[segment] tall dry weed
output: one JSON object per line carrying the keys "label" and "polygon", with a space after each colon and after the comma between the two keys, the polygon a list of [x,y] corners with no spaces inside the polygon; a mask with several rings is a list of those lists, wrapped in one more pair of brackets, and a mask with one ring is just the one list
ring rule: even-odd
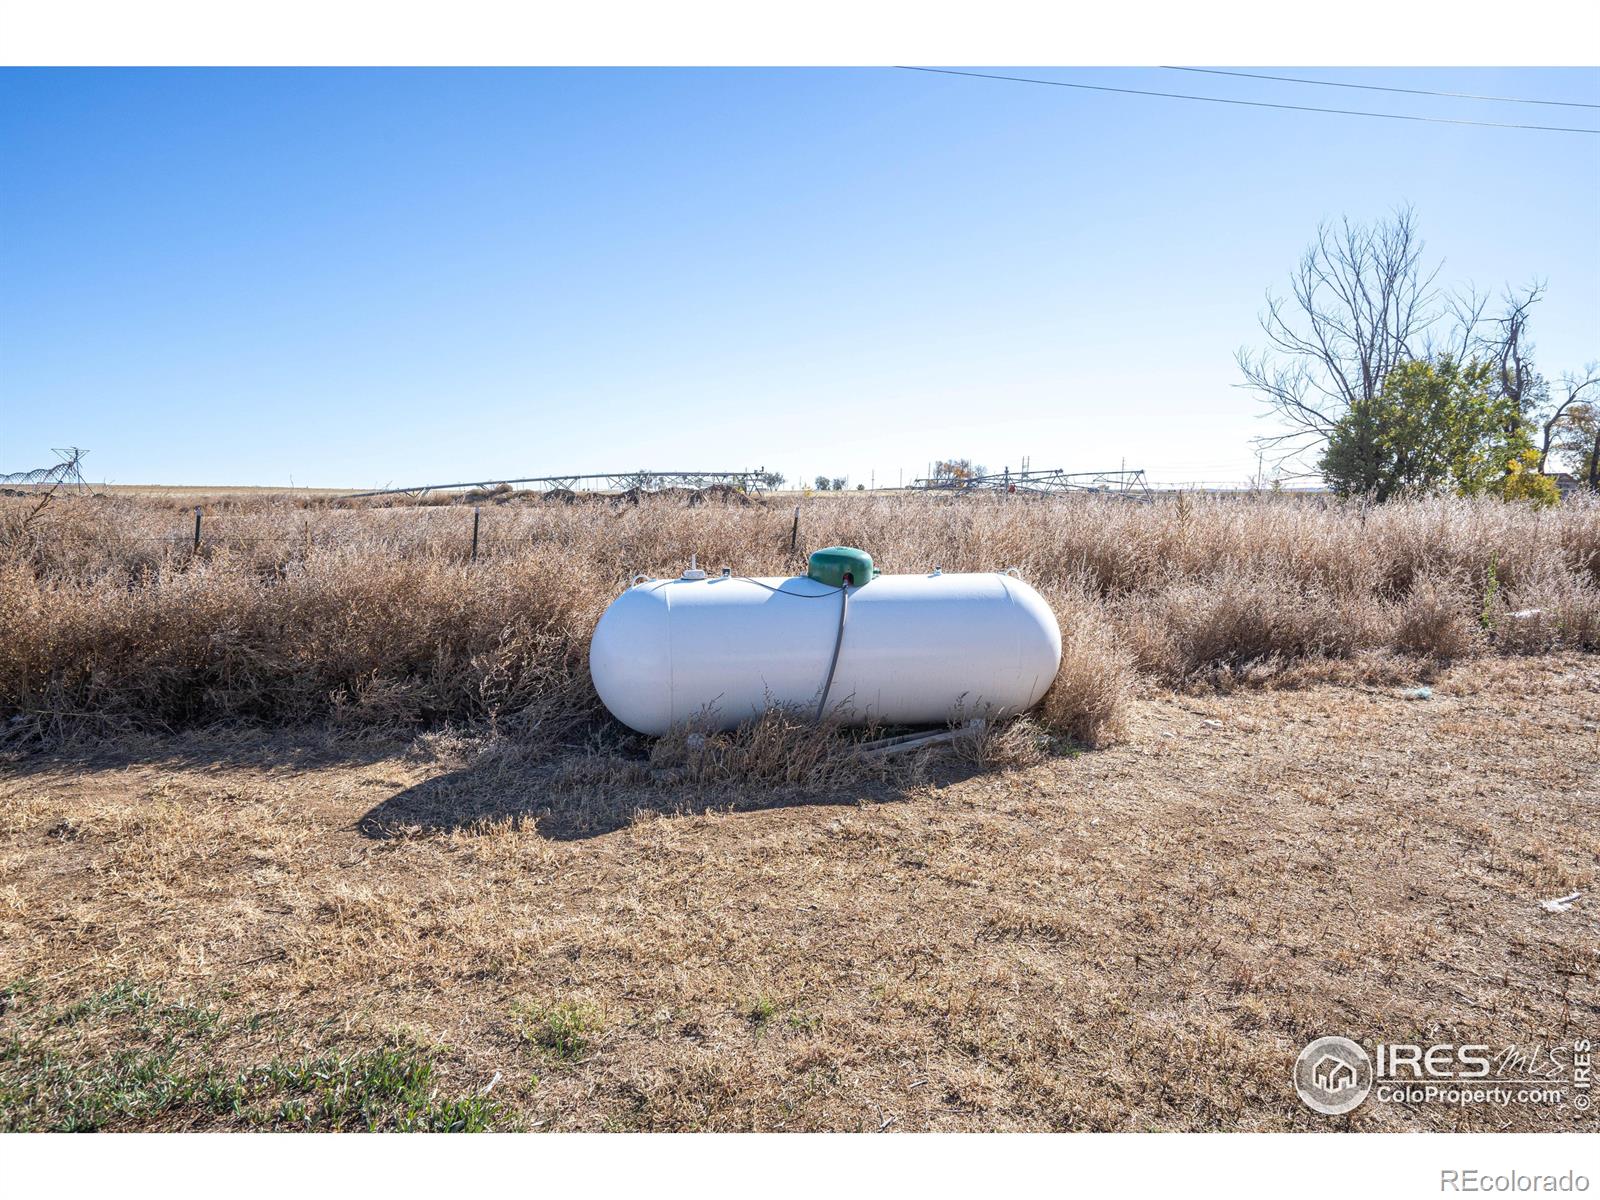
{"label": "tall dry weed", "polygon": [[1056,588],[1045,593],[1062,627],[1062,661],[1055,680],[1040,704],[1037,718],[1046,727],[1090,747],[1100,747],[1113,743],[1125,734],[1128,709],[1136,688],[1135,662],[1101,603],[1080,588]]}
{"label": "tall dry weed", "polygon": [[790,553],[793,502],[688,506],[680,500],[562,503],[504,497],[483,511],[478,558],[471,561],[472,511],[459,505],[340,504],[289,497],[228,497],[204,506],[202,544],[194,547],[192,507],[158,497],[68,497],[29,520],[27,499],[0,499],[0,719],[13,734],[174,728],[223,722],[330,723],[343,730],[407,730],[453,722],[486,722],[536,742],[574,738],[602,716],[587,675],[587,642],[601,611],[634,572],[676,573],[690,558],[745,574],[787,574],[802,569],[806,548],[839,543],[864,546],[887,573],[1018,568],[1056,604],[1064,635],[1063,669],[1040,710],[1044,723],[1090,745],[1114,739],[1137,672],[1174,685],[1387,649],[1439,657],[1567,646],[1594,650],[1600,635],[1600,504],[1580,500],[1548,513],[1488,500],[1431,499],[1373,507],[1291,498],[1162,497],[1147,505],[1091,496],[1049,500],[876,495],[803,500],[799,546]]}

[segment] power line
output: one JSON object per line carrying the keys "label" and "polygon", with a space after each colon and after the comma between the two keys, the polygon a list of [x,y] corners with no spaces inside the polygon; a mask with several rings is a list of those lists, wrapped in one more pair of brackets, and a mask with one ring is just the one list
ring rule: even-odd
{"label": "power line", "polygon": [[1247,78],[1374,91],[1494,102],[1515,103],[1600,109],[1600,103],[1593,103],[1527,98],[1492,96],[1364,84],[1351,82],[1311,79],[1268,74],[1210,68],[1164,66],[1160,69]]}
{"label": "power line", "polygon": [[1358,110],[1349,110],[1125,88],[1072,82],[928,67],[900,66],[899,69],[1112,93],[1126,94],[1285,110],[1468,126],[1600,135],[1600,129],[1565,127],[1488,122]]}

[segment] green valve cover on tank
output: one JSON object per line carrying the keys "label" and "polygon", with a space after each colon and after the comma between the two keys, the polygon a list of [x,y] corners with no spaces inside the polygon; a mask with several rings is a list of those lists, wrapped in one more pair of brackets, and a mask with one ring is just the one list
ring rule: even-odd
{"label": "green valve cover on tank", "polygon": [[815,551],[809,556],[808,577],[827,586],[835,587],[864,585],[879,573],[874,567],[871,556],[858,548],[836,546]]}

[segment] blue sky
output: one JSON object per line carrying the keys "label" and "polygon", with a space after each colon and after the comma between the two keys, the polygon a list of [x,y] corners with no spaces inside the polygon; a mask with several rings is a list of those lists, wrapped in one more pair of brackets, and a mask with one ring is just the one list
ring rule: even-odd
{"label": "blue sky", "polygon": [[[882,69],[563,70],[5,70],[0,80],[0,472],[47,464],[52,446],[87,446],[86,473],[104,481],[366,487],[597,470],[766,468],[892,484],[943,455],[1083,470],[1129,464],[1167,480],[1241,480],[1254,471],[1260,407],[1235,385],[1234,350],[1259,340],[1255,316],[1324,218],[1373,218],[1410,202],[1447,282],[1492,287],[1543,277],[1550,290],[1533,323],[1539,363],[1551,375],[1600,355],[1600,140],[1583,136],[1383,121],[1095,93]],[[1118,86],[1488,120],[1600,127],[1600,111],[1413,97],[1139,69],[1032,69],[1020,73]],[[1305,70],[1289,73],[1408,87],[1600,102],[1600,70]]]}

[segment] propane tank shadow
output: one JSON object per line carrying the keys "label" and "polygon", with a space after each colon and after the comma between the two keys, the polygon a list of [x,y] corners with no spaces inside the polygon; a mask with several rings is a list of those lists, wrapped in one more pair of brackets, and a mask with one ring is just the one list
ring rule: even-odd
{"label": "propane tank shadow", "polygon": [[734,784],[688,789],[633,780],[613,786],[598,778],[578,787],[557,768],[509,769],[498,763],[473,764],[438,775],[394,794],[365,813],[356,826],[365,837],[382,840],[434,833],[470,832],[507,823],[533,826],[542,837],[563,841],[588,839],[624,829],[641,817],[690,815],[707,812],[744,813],[808,806],[849,806],[865,803],[891,803],[904,799],[913,788],[954,783],[982,772],[971,763],[941,759],[904,784],[869,780],[848,787],[808,788],[798,785]]}

